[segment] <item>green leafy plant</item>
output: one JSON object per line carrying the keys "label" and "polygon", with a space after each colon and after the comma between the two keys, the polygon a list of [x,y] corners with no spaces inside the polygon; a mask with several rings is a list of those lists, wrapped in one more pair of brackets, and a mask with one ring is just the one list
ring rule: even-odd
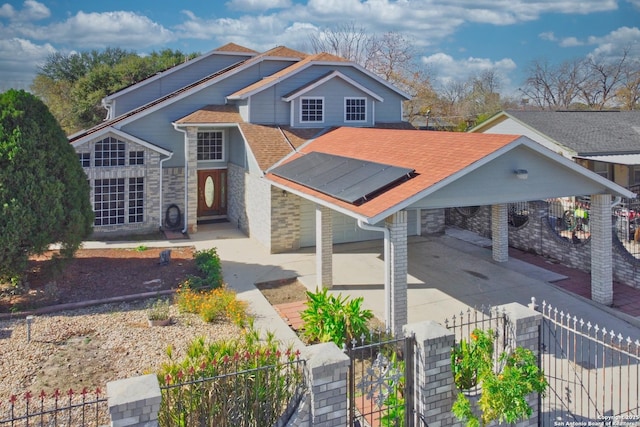
{"label": "green leafy plant", "polygon": [[471,389],[477,385],[482,374],[487,371],[492,369],[494,348],[493,333],[490,329],[486,331],[479,329],[475,329],[470,336],[470,341],[462,340],[452,349],[451,356],[451,365],[455,383],[457,388],[461,390],[466,390]]}
{"label": "green leafy plant", "polygon": [[380,425],[383,427],[405,427],[405,398],[404,394],[405,388],[405,360],[399,360],[397,352],[391,354],[389,371],[401,373],[401,375],[397,380],[391,379],[387,380],[387,389],[389,392],[383,403],[384,413],[380,418]]}
{"label": "green leafy plant", "polygon": [[452,369],[456,386],[461,387],[469,384],[468,380],[475,375],[475,385],[479,385],[481,392],[477,402],[473,402],[462,392],[458,393],[457,398],[452,408],[454,415],[469,427],[485,426],[494,421],[512,423],[529,418],[533,411],[526,398],[532,393],[544,394],[548,385],[543,372],[537,365],[535,355],[531,350],[519,347],[510,352],[502,352],[498,358],[496,366],[502,368],[497,370],[492,361],[487,368],[487,360],[491,361],[493,354],[493,332],[476,329],[472,334],[470,343],[463,341],[452,350]]}
{"label": "green leafy plant", "polygon": [[194,289],[180,286],[176,294],[176,303],[180,312],[185,312],[198,314],[207,323],[228,320],[239,326],[244,326],[249,318],[246,302],[238,300],[235,292],[225,286],[210,290],[202,289]]}
{"label": "green leafy plant", "polygon": [[374,317],[370,309],[362,309],[363,297],[350,300],[340,294],[336,295],[329,294],[327,288],[313,292],[307,291],[307,308],[300,314],[303,321],[303,335],[312,342],[332,342],[340,346],[363,334],[368,332],[367,322]]}
{"label": "green leafy plant", "polygon": [[196,266],[202,276],[189,275],[179,286],[183,289],[201,290],[216,289],[224,286],[221,261],[215,248],[211,248],[194,252],[194,258]]}
{"label": "green leafy plant", "polygon": [[304,382],[303,362],[298,360],[299,354],[288,347],[283,349],[271,332],[261,339],[260,334],[251,326],[235,339],[207,342],[203,338],[196,338],[188,346],[185,357],[181,360],[175,360],[172,347],[167,348],[168,362],[163,364],[158,374],[158,380],[163,388],[159,419],[160,425],[171,426],[198,427],[204,425],[246,425],[265,426],[276,425],[277,420]]}

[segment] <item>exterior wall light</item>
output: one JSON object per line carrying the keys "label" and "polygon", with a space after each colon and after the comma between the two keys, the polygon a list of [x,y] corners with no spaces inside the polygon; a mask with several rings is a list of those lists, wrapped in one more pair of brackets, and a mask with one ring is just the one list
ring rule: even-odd
{"label": "exterior wall light", "polygon": [[528,178],[528,171],[525,169],[515,169],[514,172],[518,179],[525,180]]}

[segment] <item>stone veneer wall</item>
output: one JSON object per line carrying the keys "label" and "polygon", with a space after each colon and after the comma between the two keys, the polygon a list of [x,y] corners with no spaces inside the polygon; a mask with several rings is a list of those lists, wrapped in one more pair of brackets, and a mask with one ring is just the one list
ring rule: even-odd
{"label": "stone veneer wall", "polygon": [[[95,194],[93,184],[96,179],[110,179],[125,178],[125,196],[128,196],[128,178],[144,178],[144,221],[140,223],[129,223],[94,227],[94,235],[121,235],[135,233],[146,233],[158,230],[162,214],[159,210],[160,198],[159,190],[160,180],[160,154],[153,150],[132,142],[125,141],[125,166],[101,167],[93,167],[94,159],[95,141],[90,141],[76,148],[76,153],[91,153],[91,167],[83,168],[91,185],[90,202],[93,207]],[[128,155],[129,151],[144,151],[144,165],[128,165]],[[128,221],[127,205],[125,205],[125,221]]]}
{"label": "stone veneer wall", "polygon": [[276,253],[300,249],[300,206],[301,198],[276,187],[271,187],[271,246],[270,244],[271,253]]}
{"label": "stone veneer wall", "polygon": [[[182,216],[185,212],[184,205],[184,178],[184,167],[175,167],[173,168],[167,168],[163,169],[163,205],[161,214],[162,216],[162,223],[164,226],[165,220],[166,209],[171,205],[174,204],[178,206]],[[182,228],[184,225],[184,217],[181,224]]]}
{"label": "stone veneer wall", "polygon": [[420,211],[421,219],[421,235],[436,234],[441,234],[445,232],[445,209],[424,209]]}
{"label": "stone veneer wall", "polygon": [[[529,220],[521,228],[509,227],[509,246],[525,251],[544,256],[559,262],[564,265],[587,272],[591,270],[591,240],[575,244],[566,239],[559,236],[553,231],[549,223],[547,201],[530,201],[529,206],[530,213]],[[614,235],[612,252],[613,280],[640,289],[640,261],[631,256]],[[475,215],[466,217],[453,208],[447,209],[446,216],[446,224],[458,227],[472,231],[482,236],[491,238],[491,211],[489,206],[482,206]]]}

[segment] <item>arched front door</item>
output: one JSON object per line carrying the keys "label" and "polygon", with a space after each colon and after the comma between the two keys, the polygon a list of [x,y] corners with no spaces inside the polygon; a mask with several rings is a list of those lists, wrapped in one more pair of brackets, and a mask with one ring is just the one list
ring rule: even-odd
{"label": "arched front door", "polygon": [[227,169],[213,169],[211,170],[198,170],[198,207],[197,214],[198,218],[215,216],[226,215],[227,201],[226,187],[227,185]]}

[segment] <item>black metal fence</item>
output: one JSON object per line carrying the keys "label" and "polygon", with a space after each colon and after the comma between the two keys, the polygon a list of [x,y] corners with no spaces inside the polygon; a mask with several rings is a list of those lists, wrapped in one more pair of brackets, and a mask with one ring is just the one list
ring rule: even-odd
{"label": "black metal fence", "polygon": [[621,335],[602,327],[571,315],[543,302],[541,308],[543,316],[540,334],[540,364],[546,375],[549,386],[546,397],[542,398],[540,403],[540,426],[572,425],[596,425],[601,426],[616,425],[635,426],[640,425],[640,342]]}
{"label": "black metal fence", "polygon": [[243,370],[238,370],[239,357],[252,357],[252,355],[225,358],[218,363],[218,372],[225,372],[212,377],[202,377],[193,369],[179,373],[174,377],[165,378],[161,386],[162,400],[159,416],[159,426],[164,427],[196,427],[205,426],[228,427],[279,426],[285,424],[297,407],[307,387],[305,361],[301,359],[290,360],[272,365]]}
{"label": "black metal fence", "polygon": [[637,259],[640,259],[640,199],[623,199],[620,204],[614,207],[613,214],[613,224],[614,232],[620,244],[633,256]]}
{"label": "black metal fence", "polygon": [[575,244],[581,243],[588,240],[591,236],[590,231],[589,213],[590,209],[590,201],[588,197],[564,197],[547,200],[548,204],[548,213],[549,223],[551,227],[557,235]]}
{"label": "black metal fence", "polygon": [[23,427],[21,426],[62,427],[102,426],[110,423],[107,405],[107,396],[99,389],[91,391],[86,388],[78,392],[71,390],[64,392],[57,390],[48,395],[43,391],[35,395],[28,391],[22,396],[14,395],[10,396],[6,402],[0,401],[0,426]]}
{"label": "black metal fence", "polygon": [[417,425],[417,415],[414,409],[418,397],[413,385],[415,366],[415,340],[412,336],[395,338],[383,332],[371,331],[368,336],[361,336],[359,341],[355,341],[345,350],[351,361],[348,378],[349,414],[349,426],[354,427],[389,427],[412,426]]}
{"label": "black metal fence", "polygon": [[508,348],[511,337],[508,332],[505,312],[495,307],[487,307],[483,306],[479,308],[469,308],[450,318],[445,318],[445,327],[450,330],[455,334],[455,342],[458,343],[464,339],[468,340],[472,332],[476,329],[480,329],[484,331],[492,330],[494,334],[494,342],[496,347],[494,353],[496,357],[503,351]]}

